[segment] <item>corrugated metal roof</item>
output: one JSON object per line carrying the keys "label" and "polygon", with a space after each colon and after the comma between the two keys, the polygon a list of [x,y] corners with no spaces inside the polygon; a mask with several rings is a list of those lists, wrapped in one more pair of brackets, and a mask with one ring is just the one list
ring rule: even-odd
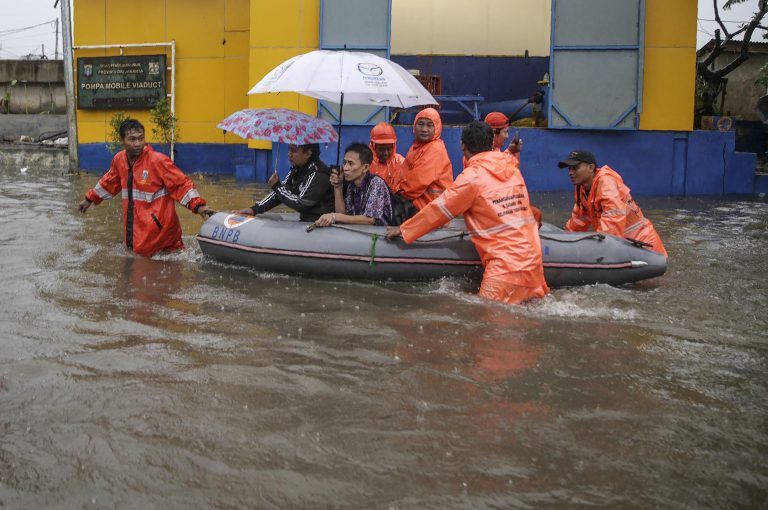
{"label": "corrugated metal roof", "polygon": [[[749,44],[749,53],[768,54],[768,42],[756,41],[752,40]],[[722,53],[736,53],[740,52],[743,41],[739,40],[730,40],[726,45]],[[697,51],[697,57],[706,56],[713,48],[716,40],[712,39],[708,42]]]}

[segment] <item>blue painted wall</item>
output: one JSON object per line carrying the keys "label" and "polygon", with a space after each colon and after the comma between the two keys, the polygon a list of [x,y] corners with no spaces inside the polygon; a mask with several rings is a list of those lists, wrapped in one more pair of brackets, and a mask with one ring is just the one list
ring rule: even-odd
{"label": "blue painted wall", "polygon": [[442,80],[442,94],[447,95],[461,95],[478,94],[484,96],[487,101],[500,101],[530,97],[538,88],[537,82],[549,71],[549,57],[488,57],[466,56],[413,55],[392,55],[391,59],[406,69],[417,69],[423,74],[440,75]]}
{"label": "blue painted wall", "polygon": [[[253,166],[256,162],[256,151],[251,150],[245,144],[225,144],[181,143],[176,145],[176,164],[186,172],[222,173],[234,175],[238,166],[243,165]],[[104,172],[109,168],[113,155],[106,148],[104,143],[79,144],[79,151],[80,165],[82,170]],[[168,154],[168,150],[166,146],[151,144],[154,150]]]}
{"label": "blue painted wall", "polygon": [[[663,196],[749,194],[755,192],[755,154],[735,152],[735,133],[708,131],[680,132],[658,131],[566,131],[535,128],[520,128],[520,135],[524,145],[521,160],[522,170],[530,191],[554,191],[572,189],[566,172],[556,166],[574,148],[589,150],[595,154],[599,164],[607,164],[620,173],[635,195],[658,195]],[[258,151],[249,149],[244,145],[204,144],[178,144],[177,163],[185,172],[201,172],[233,175],[242,180],[266,181],[277,163],[278,173],[283,177],[289,168],[286,144],[276,144],[274,151]],[[80,147],[81,167],[102,172],[108,168],[111,157],[102,144],[87,144]],[[456,176],[462,169],[460,146],[461,128],[444,127],[443,136]],[[369,127],[345,126],[342,133],[342,147],[357,141],[368,143]],[[399,153],[405,155],[413,140],[412,127],[396,126]],[[321,157],[328,165],[336,162],[336,144],[321,145]]]}

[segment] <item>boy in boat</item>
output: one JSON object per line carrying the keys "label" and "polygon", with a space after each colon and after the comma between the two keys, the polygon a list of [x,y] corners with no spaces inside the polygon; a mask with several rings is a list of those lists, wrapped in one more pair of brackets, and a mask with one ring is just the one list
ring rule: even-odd
{"label": "boy in boat", "polygon": [[336,169],[332,174],[330,180],[334,190],[335,204],[335,212],[323,214],[314,224],[323,227],[336,223],[374,225],[387,226],[392,218],[392,208],[390,200],[390,191],[384,179],[370,172],[370,166],[373,160],[373,154],[369,147],[360,143],[353,143],[345,149],[343,164],[343,177]]}
{"label": "boy in boat", "polygon": [[587,150],[572,150],[566,159],[558,163],[559,168],[568,168],[568,174],[575,187],[574,194],[574,206],[571,217],[563,228],[568,231],[586,231],[590,229],[646,243],[650,248],[666,257],[667,253],[658,234],[650,221],[646,218],[632,197],[628,188],[619,174],[607,166],[597,167],[594,155]]}
{"label": "boy in boat", "polygon": [[483,122],[473,121],[462,131],[461,148],[470,163],[449,188],[400,227],[388,227],[386,235],[389,240],[400,235],[409,244],[463,213],[468,231],[484,266],[484,274],[479,293],[481,297],[510,304],[516,304],[531,299],[545,296],[549,290],[544,278],[542,254],[537,224],[530,207],[527,189],[521,173],[508,155],[492,150],[493,134],[492,128]]}

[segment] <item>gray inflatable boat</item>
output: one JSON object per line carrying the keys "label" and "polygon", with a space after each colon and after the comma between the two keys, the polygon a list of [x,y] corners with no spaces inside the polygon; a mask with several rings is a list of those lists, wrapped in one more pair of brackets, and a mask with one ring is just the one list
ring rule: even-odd
{"label": "gray inflatable boat", "polygon": [[[202,253],[216,260],[250,267],[263,271],[323,278],[383,281],[411,281],[432,280],[444,277],[461,277],[480,281],[482,266],[462,220],[457,220],[409,245],[401,239],[389,241],[384,238],[385,227],[345,225],[308,229],[311,224],[298,221],[296,215],[265,214],[254,217],[234,214],[217,213],[205,222],[197,237]],[[546,282],[551,287],[604,283],[617,285],[660,276],[666,271],[666,258],[640,245],[614,236],[597,233],[571,233],[545,223],[540,230]]]}

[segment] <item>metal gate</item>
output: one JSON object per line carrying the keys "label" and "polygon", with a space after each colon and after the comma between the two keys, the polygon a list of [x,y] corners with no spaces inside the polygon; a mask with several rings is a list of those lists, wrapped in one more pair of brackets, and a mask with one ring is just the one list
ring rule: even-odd
{"label": "metal gate", "polygon": [[552,19],[550,75],[549,127],[563,129],[638,129],[642,107],[642,92],[645,0],[552,0]]}
{"label": "metal gate", "polygon": [[[320,49],[360,51],[371,53],[387,58],[390,56],[391,0],[321,0],[320,23]],[[388,120],[388,109],[383,107],[374,107],[345,104],[343,112],[344,125],[369,125]],[[334,124],[339,123],[339,104],[319,100],[318,104],[319,116]]]}

